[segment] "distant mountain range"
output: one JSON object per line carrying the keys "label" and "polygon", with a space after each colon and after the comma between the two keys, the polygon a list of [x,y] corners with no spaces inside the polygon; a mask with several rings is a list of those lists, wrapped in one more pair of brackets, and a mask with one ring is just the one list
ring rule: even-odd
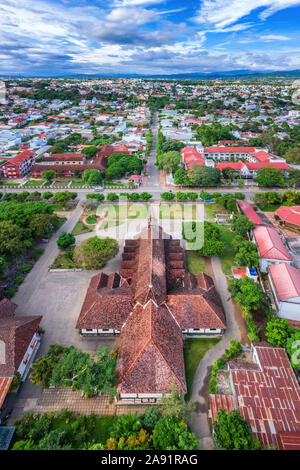
{"label": "distant mountain range", "polygon": [[20,74],[16,75],[2,75],[3,78],[49,78],[53,77],[58,78],[77,78],[75,79],[84,78],[133,78],[156,79],[193,80],[214,80],[218,79],[223,80],[272,80],[276,79],[290,80],[300,78],[300,70],[286,71],[260,71],[254,72],[250,70],[235,70],[231,71],[219,72],[197,73],[163,74],[155,74],[151,75],[141,74],[120,74],[102,73],[100,72],[96,74],[77,74],[57,73],[50,76],[45,74],[38,76],[36,75],[31,77],[27,75]]}

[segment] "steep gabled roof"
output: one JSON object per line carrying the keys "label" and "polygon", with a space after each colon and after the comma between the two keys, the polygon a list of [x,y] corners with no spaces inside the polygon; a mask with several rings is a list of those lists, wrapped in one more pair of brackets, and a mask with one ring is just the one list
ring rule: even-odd
{"label": "steep gabled roof", "polygon": [[151,299],[155,301],[158,306],[166,300],[166,264],[164,246],[164,241],[162,237],[162,231],[161,227],[152,227],[152,226],[147,229],[143,230],[141,234],[138,263],[135,287],[135,301],[143,305],[149,300]]}
{"label": "steep gabled roof", "polygon": [[117,372],[119,384],[117,389],[121,393],[161,393],[169,391],[170,385],[175,384],[184,394],[186,390],[185,376],[183,354],[183,345],[181,329],[174,318],[165,306],[157,307],[151,299],[145,306],[137,305],[129,317],[122,329],[119,342],[119,350],[117,366]]}

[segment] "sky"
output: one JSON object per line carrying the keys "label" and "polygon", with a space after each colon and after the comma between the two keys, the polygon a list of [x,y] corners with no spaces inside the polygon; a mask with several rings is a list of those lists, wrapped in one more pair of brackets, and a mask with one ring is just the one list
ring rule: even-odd
{"label": "sky", "polygon": [[292,70],[300,69],[300,0],[83,0],[0,0],[0,74],[42,75],[69,74],[156,74],[196,73],[238,70],[265,71]]}

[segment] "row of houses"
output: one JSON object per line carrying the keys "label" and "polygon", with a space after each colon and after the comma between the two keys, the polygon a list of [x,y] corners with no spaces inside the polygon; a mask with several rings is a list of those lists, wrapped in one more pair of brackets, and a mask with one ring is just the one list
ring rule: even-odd
{"label": "row of houses", "polygon": [[[259,266],[261,272],[267,274],[275,306],[276,306],[278,316],[293,321],[300,322],[300,270],[293,266],[293,260],[284,239],[276,228],[264,222],[249,203],[245,201],[237,201],[238,207],[243,214],[248,217],[254,225],[254,229],[250,232],[250,238],[256,245],[260,257]],[[292,226],[300,228],[300,206],[288,207],[283,206],[275,211],[282,219],[284,223],[290,213],[292,217]]]}

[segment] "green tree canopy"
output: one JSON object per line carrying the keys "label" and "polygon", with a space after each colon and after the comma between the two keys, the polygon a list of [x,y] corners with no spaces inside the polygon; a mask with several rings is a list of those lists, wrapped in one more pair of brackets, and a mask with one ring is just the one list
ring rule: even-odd
{"label": "green tree canopy", "polygon": [[268,342],[276,346],[281,347],[285,347],[292,333],[292,329],[288,321],[284,318],[277,318],[273,320],[270,320],[267,324],[265,333],[267,338]]}
{"label": "green tree canopy", "polygon": [[233,410],[233,412],[227,412],[221,408],[217,416],[217,420],[214,424],[214,434],[217,448],[220,450],[260,450],[261,446],[257,438],[254,437],[248,422],[243,419],[238,410]]}
{"label": "green tree canopy", "polygon": [[83,242],[75,248],[73,257],[75,262],[80,266],[82,266],[86,269],[99,269],[105,266],[108,260],[114,258],[117,254],[119,249],[118,244],[115,240],[108,237],[103,239],[101,239],[96,236],[88,239]]}

